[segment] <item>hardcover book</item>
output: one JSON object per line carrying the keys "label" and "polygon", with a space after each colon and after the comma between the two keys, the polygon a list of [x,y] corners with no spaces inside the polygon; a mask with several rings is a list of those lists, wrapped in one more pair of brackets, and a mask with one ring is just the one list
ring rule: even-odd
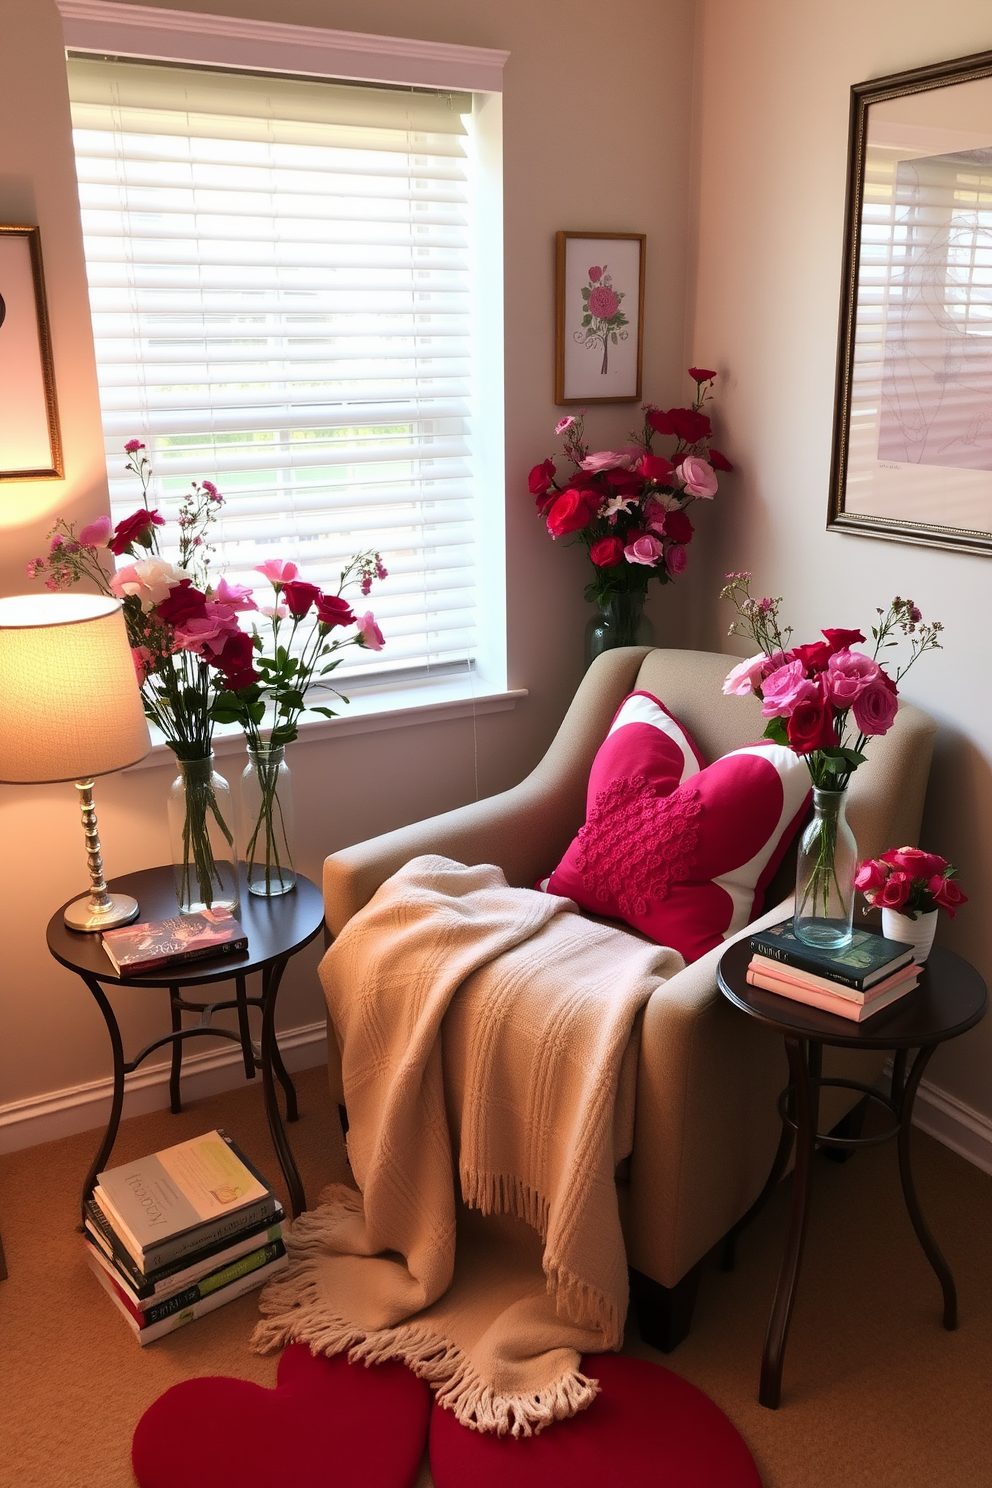
{"label": "hardcover book", "polygon": [[224,1237],[210,1245],[145,1274],[117,1237],[110,1224],[92,1199],[85,1202],[85,1237],[113,1268],[125,1289],[139,1302],[163,1300],[197,1281],[214,1270],[265,1244],[276,1243],[282,1239],[283,1209],[278,1205],[273,1215],[233,1237]]}
{"label": "hardcover book", "polygon": [[225,1237],[234,1237],[274,1214],[278,1203],[271,1189],[249,1165],[224,1131],[217,1130],[98,1175],[93,1199],[144,1274],[208,1246]]}
{"label": "hardcover book", "polygon": [[249,1251],[235,1260],[212,1270],[197,1281],[178,1288],[168,1296],[147,1300],[139,1299],[127,1285],[111,1262],[88,1239],[87,1244],[87,1258],[91,1265],[98,1264],[110,1279],[119,1297],[140,1327],[150,1326],[185,1309],[243,1276],[279,1258],[285,1252],[285,1245],[281,1239]]}
{"label": "hardcover book", "polygon": [[918,977],[920,967],[914,962],[901,965],[893,972],[862,990],[852,988],[832,978],[805,971],[791,963],[774,960],[755,952],[749,964],[749,971],[760,972],[797,987],[821,990],[857,1003],[863,1003],[872,999],[890,987],[905,980],[911,974]]}
{"label": "hardcover book", "polygon": [[854,1002],[847,998],[816,987],[803,987],[750,968],[746,971],[748,983],[787,999],[828,1012],[850,1021],[863,1022],[912,991],[919,983],[913,967],[913,975],[908,975],[876,996],[861,1002]]}
{"label": "hardcover book", "polygon": [[750,949],[773,960],[791,964],[861,991],[913,960],[913,948],[903,943],[889,940],[868,930],[855,930],[849,945],[838,950],[808,945],[796,937],[791,919],[755,933],[750,940]]}
{"label": "hardcover book", "polygon": [[207,958],[234,955],[247,950],[248,938],[241,924],[226,909],[216,908],[192,914],[129,925],[103,932],[103,946],[118,975],[138,975],[148,971]]}

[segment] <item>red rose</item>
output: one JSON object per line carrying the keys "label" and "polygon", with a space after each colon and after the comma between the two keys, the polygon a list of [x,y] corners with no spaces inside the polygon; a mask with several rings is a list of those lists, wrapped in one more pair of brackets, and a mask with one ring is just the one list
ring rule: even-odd
{"label": "red rose", "polygon": [[558,497],[547,513],[547,529],[554,539],[579,530],[589,524],[599,506],[599,502],[592,492],[583,492],[573,489],[568,489]]}
{"label": "red rose", "polygon": [[615,536],[609,536],[600,539],[592,545],[589,552],[590,560],[599,568],[611,568],[616,566],[623,560],[624,552],[624,545],[622,540]]}
{"label": "red rose", "polygon": [[709,460],[714,469],[726,472],[731,472],[734,468],[727,458],[717,449],[711,446],[707,452]]}
{"label": "red rose", "polygon": [[709,418],[695,409],[676,408],[669,410],[669,418],[672,424],[672,429],[676,436],[688,444],[694,444],[711,433],[711,423]]}
{"label": "red rose", "polygon": [[212,659],[212,664],[224,675],[228,689],[237,692],[260,680],[253,666],[253,649],[252,638],[244,632],[239,631],[229,637],[220,653]]}
{"label": "red rose", "polygon": [[356,619],[354,613],[348,602],[339,596],[325,594],[321,594],[316,601],[316,609],[317,617],[320,623],[331,627],[349,625]]}
{"label": "red rose", "polygon": [[928,891],[937,906],[946,910],[950,918],[954,918],[956,908],[968,902],[968,898],[953,879],[938,876],[931,879],[928,885]]}
{"label": "red rose", "polygon": [[894,870],[875,897],[874,903],[882,907],[900,911],[910,898],[911,880],[908,874]]}
{"label": "red rose", "polygon": [[160,602],[156,608],[157,617],[175,626],[181,626],[190,620],[204,618],[206,614],[206,596],[193,587],[190,580],[185,579],[171,589],[165,599]]}
{"label": "red rose", "polygon": [[652,480],[665,485],[674,484],[675,471],[672,463],[663,457],[647,453],[638,464],[638,472],[643,479]]}
{"label": "red rose", "polygon": [[111,551],[119,556],[130,552],[135,543],[150,550],[153,544],[152,527],[165,525],[165,519],[156,511],[141,508],[130,516],[118,523],[114,530],[114,535],[109,544]]}
{"label": "red rose", "polygon": [[287,605],[291,615],[295,618],[300,618],[306,614],[311,607],[320,596],[321,592],[318,586],[300,580],[290,580],[283,585],[281,597]]}
{"label": "red rose", "polygon": [[664,435],[673,435],[675,431],[669,412],[659,409],[649,408],[646,413],[646,422],[655,432]]}
{"label": "red rose", "polygon": [[690,367],[688,370],[689,375],[696,383],[703,383],[713,380],[717,375],[716,371],[712,370]]}
{"label": "red rose", "polygon": [[929,880],[935,875],[941,875],[948,866],[947,861],[937,855],[928,853],[916,848],[904,847],[882,853],[882,860],[896,868],[909,874],[912,879]]}
{"label": "red rose", "polygon": [[816,642],[792,648],[790,654],[792,658],[800,660],[807,671],[815,673],[824,671],[828,664],[831,652],[826,642]]}
{"label": "red rose", "polygon": [[556,467],[553,460],[549,458],[532,468],[528,477],[529,492],[536,497],[542,497],[551,487],[556,471]]}
{"label": "red rose", "polygon": [[880,860],[867,860],[861,865],[855,878],[855,888],[864,893],[871,893],[881,888],[888,878],[888,869]]}
{"label": "red rose", "polygon": [[834,726],[832,709],[818,696],[798,703],[786,721],[786,728],[790,747],[799,755],[809,754],[819,749],[836,745],[838,741]]}
{"label": "red rose", "polygon": [[673,577],[683,573],[687,565],[687,555],[685,547],[678,543],[673,543],[665,548],[665,564],[668,574]]}
{"label": "red rose", "polygon": [[643,475],[621,468],[604,472],[604,478],[607,483],[617,494],[630,495],[635,495],[640,493],[643,483]]}
{"label": "red rose", "polygon": [[686,513],[681,510],[672,510],[666,513],[664,524],[664,533],[666,537],[679,544],[685,544],[691,541],[694,531],[692,524]]}
{"label": "red rose", "polygon": [[865,637],[859,630],[841,629],[825,629],[820,632],[826,638],[831,654],[865,641]]}

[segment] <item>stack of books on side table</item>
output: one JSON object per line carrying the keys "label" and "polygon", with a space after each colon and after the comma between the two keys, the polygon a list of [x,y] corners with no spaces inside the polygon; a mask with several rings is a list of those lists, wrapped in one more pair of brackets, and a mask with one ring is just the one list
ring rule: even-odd
{"label": "stack of books on side table", "polygon": [[866,930],[855,930],[850,944],[837,950],[808,945],[797,938],[790,919],[751,936],[752,957],[747,970],[748,983],[859,1023],[887,1007],[917,986],[920,968],[913,960],[913,948]]}
{"label": "stack of books on side table", "polygon": [[85,1203],[86,1259],[142,1346],[264,1283],[288,1264],[282,1233],[284,1213],[275,1195],[222,1130],[215,1131],[98,1175],[93,1197]]}

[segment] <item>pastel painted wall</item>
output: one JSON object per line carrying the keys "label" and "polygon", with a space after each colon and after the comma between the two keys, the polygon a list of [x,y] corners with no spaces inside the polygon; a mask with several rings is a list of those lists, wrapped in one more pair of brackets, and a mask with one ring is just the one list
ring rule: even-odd
{"label": "pastel painted wall", "polygon": [[[691,0],[617,0],[607,15],[595,0],[505,0],[498,6],[465,0],[232,0],[188,1],[189,9],[507,49],[504,104],[506,315],[507,570],[510,685],[530,692],[511,712],[299,744],[292,751],[297,788],[305,805],[298,834],[299,866],[315,878],[327,851],[514,783],[535,763],[553,733],[581,674],[583,560],[576,550],[553,550],[526,494],[526,470],[553,449],[553,237],[556,229],[642,231],[648,235],[645,393],[658,403],[682,400],[692,38]],[[66,461],[65,481],[0,485],[0,594],[25,590],[24,563],[40,551],[53,517],[88,518],[107,507],[101,440],[59,21],[53,0],[0,0],[0,221],[38,223],[41,227]],[[0,1123],[49,1108],[61,1119],[70,1091],[106,1079],[111,1064],[103,1022],[81,984],[48,957],[43,930],[53,909],[87,884],[74,789],[70,786],[0,788],[0,840],[4,841],[5,891],[0,897]],[[99,782],[98,805],[108,874],[166,861],[164,798],[172,770],[158,765]],[[283,1029],[309,1028],[322,1017],[315,949],[290,968],[280,1006]],[[123,993],[117,1001],[129,1046],[163,1031],[163,1007]],[[691,580],[654,602],[657,630],[675,641],[688,633]],[[594,413],[589,432],[602,445],[621,440],[634,422],[628,405]],[[91,1125],[100,1119],[81,1091],[78,1122]]]}
{"label": "pastel painted wall", "polygon": [[[740,467],[714,533],[709,592],[715,598],[725,570],[752,569],[758,592],[783,596],[798,638],[814,638],[821,626],[866,626],[895,593],[910,597],[946,627],[945,650],[924,658],[906,680],[905,694],[939,719],[940,729],[924,825],[923,844],[955,861],[972,902],[953,923],[943,922],[938,939],[973,960],[988,981],[992,975],[992,944],[987,907],[992,889],[992,722],[988,612],[992,567],[987,559],[826,532],[843,225],[850,85],[855,82],[992,48],[992,14],[985,0],[837,0],[829,7],[791,0],[699,0],[694,165],[697,197],[689,253],[695,295],[690,347],[697,356],[716,354],[723,372],[727,443]],[[934,1057],[927,1079],[986,1123],[992,1115],[992,1018]],[[703,641],[719,647],[731,617],[715,604],[703,607]]]}

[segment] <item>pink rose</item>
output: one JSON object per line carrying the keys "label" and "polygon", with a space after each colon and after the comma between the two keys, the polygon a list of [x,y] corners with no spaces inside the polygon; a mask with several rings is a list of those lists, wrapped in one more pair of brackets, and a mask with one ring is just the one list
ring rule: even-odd
{"label": "pink rose", "polygon": [[766,718],[790,716],[799,703],[819,699],[820,695],[817,686],[805,676],[802,661],[792,661],[771,672],[761,683],[763,698],[762,716]]}
{"label": "pink rose", "polygon": [[600,284],[590,292],[587,304],[589,312],[594,318],[608,321],[617,314],[620,304],[619,296],[612,290]]}
{"label": "pink rose", "polygon": [[589,268],[588,273],[588,278],[591,283],[597,283],[601,280],[603,272],[603,267],[599,266],[594,266]]}
{"label": "pink rose", "polygon": [[888,870],[879,860],[867,860],[861,865],[855,878],[855,888],[863,893],[871,893],[879,889],[886,882],[888,875]]}
{"label": "pink rose", "polygon": [[365,648],[374,651],[381,651],[385,643],[382,633],[375,621],[372,612],[366,612],[363,616],[357,617],[355,622],[357,627],[359,644]]}
{"label": "pink rose", "polygon": [[232,583],[222,576],[218,580],[211,597],[214,601],[226,605],[234,611],[242,611],[257,610],[258,606],[251,597],[253,590],[249,587],[244,585]]}
{"label": "pink rose", "polygon": [[147,613],[167,598],[171,590],[188,578],[183,571],[161,558],[142,559],[117,571],[110,579],[110,587],[113,594],[121,600],[133,595],[139,598],[142,610]]}
{"label": "pink rose", "polygon": [[865,735],[874,736],[885,734],[892,725],[898,709],[897,695],[887,686],[885,677],[880,671],[877,679],[855,699],[852,710],[855,722],[859,730]]}
{"label": "pink rose", "polygon": [[628,562],[651,567],[655,566],[664,553],[663,543],[653,534],[643,533],[635,536],[624,546],[624,556]]}
{"label": "pink rose", "polygon": [[255,571],[259,572],[273,584],[281,584],[294,580],[298,577],[299,570],[295,563],[271,558],[264,563],[256,566]]}
{"label": "pink rose", "polygon": [[79,542],[83,547],[107,547],[113,529],[113,525],[110,517],[105,515],[99,517],[82,529],[79,535]]}
{"label": "pink rose", "polygon": [[631,470],[640,457],[638,452],[630,450],[620,451],[603,450],[589,455],[581,463],[580,468],[585,471],[594,473],[618,469]]}
{"label": "pink rose", "polygon": [[204,615],[193,615],[178,625],[175,632],[175,643],[179,649],[196,652],[206,659],[212,659],[224,651],[228,639],[240,630],[234,613],[228,605],[207,601]]}
{"label": "pink rose", "polygon": [[679,543],[671,543],[665,551],[665,563],[668,574],[673,577],[683,573],[687,565],[687,554],[686,547]]}
{"label": "pink rose", "polygon": [[928,890],[937,906],[946,910],[950,918],[954,918],[956,908],[968,902],[968,898],[953,879],[940,876],[936,876],[929,881]]}
{"label": "pink rose", "polygon": [[894,870],[875,897],[874,903],[882,907],[897,910],[901,910],[909,898],[911,887],[911,880],[908,874]]}
{"label": "pink rose", "polygon": [[850,707],[863,692],[878,679],[881,669],[873,659],[859,652],[842,649],[830,655],[823,679],[825,694],[835,707],[842,710]]}
{"label": "pink rose", "polygon": [[690,455],[685,458],[677,468],[677,474],[684,484],[686,491],[693,496],[711,500],[718,488],[717,477],[711,465],[698,456]]}
{"label": "pink rose", "polygon": [[623,541],[617,536],[609,536],[600,539],[592,545],[589,551],[590,558],[594,565],[601,568],[613,568],[623,561],[624,553]]}
{"label": "pink rose", "polygon": [[881,855],[882,861],[909,874],[913,879],[927,880],[936,875],[941,875],[948,866],[947,860],[935,854],[931,854],[919,849],[906,846],[901,848],[889,850]]}
{"label": "pink rose", "polygon": [[747,696],[756,690],[769,663],[764,653],[758,655],[741,662],[729,672],[722,686],[722,694],[730,696]]}

